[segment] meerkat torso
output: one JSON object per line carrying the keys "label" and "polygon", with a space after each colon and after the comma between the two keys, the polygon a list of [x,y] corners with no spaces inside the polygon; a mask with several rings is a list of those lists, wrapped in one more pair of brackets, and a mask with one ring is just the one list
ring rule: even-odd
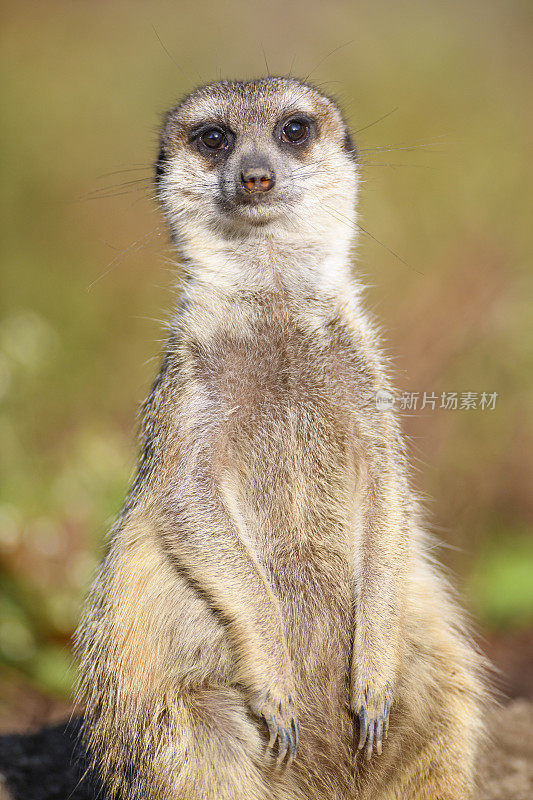
{"label": "meerkat torso", "polygon": [[466,800],[473,784],[473,760],[481,730],[479,660],[462,635],[457,613],[426,557],[394,412],[378,408],[376,394],[389,388],[376,334],[361,307],[358,286],[351,276],[349,253],[354,232],[357,165],[345,124],[335,103],[305,84],[283,78],[244,83],[216,83],[193,94],[167,116],[158,166],[158,189],[187,277],[174,317],[162,368],[144,409],[140,467],[97,580],[77,640],[82,663],[81,696],[86,703],[86,739],[108,787],[124,798],[210,800],[233,798],[405,798]]}

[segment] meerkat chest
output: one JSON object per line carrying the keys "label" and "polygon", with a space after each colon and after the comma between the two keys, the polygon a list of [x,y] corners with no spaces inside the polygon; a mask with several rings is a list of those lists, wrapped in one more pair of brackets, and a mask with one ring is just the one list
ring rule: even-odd
{"label": "meerkat chest", "polygon": [[195,380],[200,382],[211,405],[213,424],[218,424],[227,470],[234,476],[233,489],[238,506],[247,518],[247,528],[260,547],[290,554],[295,545],[313,544],[315,557],[322,547],[344,552],[351,537],[347,535],[353,514],[354,462],[354,400],[359,391],[360,371],[354,345],[348,340],[340,342],[326,324],[317,324],[316,317],[311,318],[270,311],[238,325],[226,323],[207,343],[195,349]]}
{"label": "meerkat chest", "polygon": [[341,343],[334,327],[310,312],[297,314],[275,307],[262,309],[262,313],[234,314],[228,311],[204,340],[191,338],[188,348],[193,379],[205,392],[206,401],[222,416],[229,413],[227,431],[236,434],[240,440],[253,439],[257,447],[262,440],[266,448],[275,432],[283,433],[285,453],[302,454],[328,442],[338,445],[346,439],[346,430],[364,371],[356,341],[345,338]]}

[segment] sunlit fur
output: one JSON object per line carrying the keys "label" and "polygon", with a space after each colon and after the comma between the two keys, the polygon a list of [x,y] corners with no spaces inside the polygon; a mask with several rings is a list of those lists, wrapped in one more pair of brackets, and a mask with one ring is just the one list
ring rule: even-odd
{"label": "sunlit fur", "polygon": [[[174,315],[162,367],[143,410],[140,467],[94,586],[76,639],[80,661],[80,698],[86,705],[85,734],[96,768],[119,797],[149,800],[348,800],[468,800],[474,783],[474,762],[483,730],[484,693],[481,661],[464,632],[461,615],[432,559],[409,483],[405,452],[394,411],[376,409],[376,392],[390,389],[377,334],[361,307],[359,286],[351,274],[350,255],[356,229],[357,163],[339,107],[318,91],[290,78],[271,78],[250,82],[222,82],[199,89],[167,114],[163,129],[156,187],[186,278]],[[267,155],[277,174],[275,192],[257,206],[239,207],[231,199],[242,153]],[[188,134],[201,122],[224,124],[236,135],[233,153],[216,163],[201,153]],[[300,151],[281,147],[275,133],[280,120],[296,111],[315,120],[316,136]],[[264,717],[283,735],[298,717],[301,737],[295,759],[276,765],[279,740],[270,751]],[[362,708],[376,737],[358,751]],[[390,703],[390,730],[380,755],[379,724]]]}

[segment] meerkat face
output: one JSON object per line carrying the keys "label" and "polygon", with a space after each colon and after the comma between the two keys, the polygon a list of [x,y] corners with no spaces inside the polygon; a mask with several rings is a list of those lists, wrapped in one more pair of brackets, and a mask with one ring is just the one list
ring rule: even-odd
{"label": "meerkat face", "polygon": [[157,164],[157,191],[168,216],[173,234],[179,240],[192,223],[230,235],[268,229],[287,230],[316,229],[322,236],[324,224],[338,223],[344,213],[351,217],[355,204],[357,181],[357,170],[353,144],[337,104],[312,87],[290,78],[267,78],[245,82],[224,81],[207,85],[187,97],[167,114],[162,133],[160,154]]}

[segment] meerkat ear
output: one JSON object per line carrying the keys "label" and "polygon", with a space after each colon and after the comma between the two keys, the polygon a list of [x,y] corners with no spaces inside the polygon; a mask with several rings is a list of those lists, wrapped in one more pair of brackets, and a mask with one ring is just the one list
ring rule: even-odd
{"label": "meerkat ear", "polygon": [[355,159],[357,159],[357,150],[350,133],[347,129],[344,138],[344,149],[349,155]]}
{"label": "meerkat ear", "polygon": [[155,182],[157,186],[164,174],[164,164],[166,160],[163,144],[161,144],[160,147],[157,159],[156,159],[154,167],[155,175]]}
{"label": "meerkat ear", "polygon": [[157,187],[165,173],[165,165],[168,159],[169,147],[169,142],[172,135],[173,119],[176,108],[172,108],[163,115],[160,131],[159,146],[159,150],[157,158],[154,165],[155,183]]}

